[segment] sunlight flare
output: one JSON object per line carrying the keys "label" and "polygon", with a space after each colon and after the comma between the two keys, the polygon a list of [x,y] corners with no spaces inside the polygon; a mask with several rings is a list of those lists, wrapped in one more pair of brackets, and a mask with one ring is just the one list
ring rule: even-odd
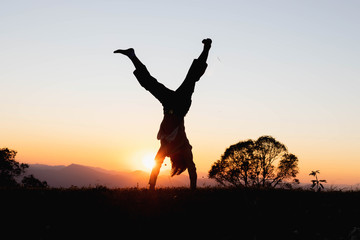
{"label": "sunlight flare", "polygon": [[155,155],[153,154],[147,154],[143,157],[142,162],[143,166],[146,170],[151,171],[155,164]]}

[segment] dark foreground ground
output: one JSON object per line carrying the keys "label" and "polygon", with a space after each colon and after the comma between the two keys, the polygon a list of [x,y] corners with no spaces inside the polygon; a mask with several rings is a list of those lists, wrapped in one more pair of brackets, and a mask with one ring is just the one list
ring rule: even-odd
{"label": "dark foreground ground", "polygon": [[300,190],[244,190],[238,189],[204,188],[193,192],[187,189],[178,188],[172,189],[160,189],[155,192],[150,192],[144,189],[117,189],[111,190],[99,187],[92,189],[48,189],[44,190],[16,189],[0,189],[0,206],[1,212],[0,239],[157,239],[291,239],[349,239],[349,234],[354,227],[360,227],[360,192],[326,192],[318,193]]}

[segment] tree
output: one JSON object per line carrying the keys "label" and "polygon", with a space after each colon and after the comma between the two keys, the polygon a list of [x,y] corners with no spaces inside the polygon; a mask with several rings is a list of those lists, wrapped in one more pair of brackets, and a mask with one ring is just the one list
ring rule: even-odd
{"label": "tree", "polygon": [[14,178],[18,177],[24,173],[25,171],[29,166],[26,164],[20,164],[19,162],[15,161],[15,157],[17,153],[17,152],[13,150],[9,150],[8,148],[4,148],[0,149],[0,187],[7,187],[18,186],[18,184]]}
{"label": "tree", "polygon": [[214,179],[223,185],[226,182],[238,187],[243,185],[248,186],[253,179],[256,174],[257,168],[257,164],[254,160],[254,156],[253,155],[255,146],[253,140],[247,140],[230,146],[228,149],[226,149],[220,160],[214,163],[209,173],[209,177]]}
{"label": "tree", "polygon": [[[250,139],[233,145],[226,149],[220,160],[216,161],[212,166],[209,172],[209,177],[214,179],[221,184],[225,185],[230,184],[237,187],[247,186],[266,187],[275,187],[287,180],[293,178],[295,178],[298,172],[298,159],[294,154],[288,153],[287,149],[284,144],[279,142],[270,136],[262,136],[255,141]],[[298,183],[297,179],[293,180]]]}
{"label": "tree", "polygon": [[324,180],[319,180],[318,178],[318,174],[320,174],[320,171],[318,170],[314,171],[313,171],[308,175],[313,176],[316,178],[313,180],[311,180],[312,184],[311,188],[318,192],[320,192],[323,188],[324,190],[324,187],[322,183],[326,183],[328,181]]}
{"label": "tree", "polygon": [[31,174],[32,175],[26,176],[24,177],[22,181],[23,186],[29,188],[47,188],[48,186],[47,182],[45,181],[40,181],[40,180],[36,178]]}
{"label": "tree", "polygon": [[[18,178],[23,174],[24,174],[29,165],[27,164],[17,162],[15,159],[17,152],[13,150],[9,150],[8,148],[1,148],[0,151],[0,187],[17,187],[21,185],[15,180]],[[41,181],[37,179],[32,175],[22,178],[22,186],[27,187],[47,187],[46,181],[41,182]]]}

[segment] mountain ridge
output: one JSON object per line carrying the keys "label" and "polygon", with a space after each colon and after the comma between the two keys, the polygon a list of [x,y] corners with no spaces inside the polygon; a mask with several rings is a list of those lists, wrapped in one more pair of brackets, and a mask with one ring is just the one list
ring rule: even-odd
{"label": "mountain ridge", "polygon": [[[137,187],[147,187],[148,183],[149,173],[141,170],[129,171],[120,171],[108,170],[97,167],[92,167],[73,163],[67,166],[63,165],[58,165],[54,166],[43,164],[29,164],[29,168],[27,170],[25,175],[33,174],[34,176],[42,181],[46,181],[50,187],[62,187],[66,188],[74,186],[81,187],[94,187],[100,185],[112,188]],[[170,177],[170,171],[163,171],[159,176],[157,186],[160,187],[188,187],[189,183],[188,175],[186,173],[179,176]],[[212,186],[216,185],[215,181],[201,176],[201,174],[197,174],[200,176],[198,180],[198,186]]]}

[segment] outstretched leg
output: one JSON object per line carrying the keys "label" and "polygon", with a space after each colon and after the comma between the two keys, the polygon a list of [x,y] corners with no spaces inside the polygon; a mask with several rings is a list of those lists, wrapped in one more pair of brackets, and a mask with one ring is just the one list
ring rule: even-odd
{"label": "outstretched leg", "polygon": [[190,99],[193,92],[194,92],[195,84],[201,77],[204,73],[207,67],[207,63],[206,63],[208,56],[210,48],[211,48],[212,40],[208,38],[209,39],[205,39],[201,42],[204,44],[203,50],[198,58],[194,60],[189,70],[185,79],[178,89],[176,91],[180,93],[186,99]]}
{"label": "outstretched leg", "polygon": [[208,58],[208,54],[211,47],[212,41],[212,40],[208,38],[206,39],[205,39],[201,42],[205,45],[204,46],[203,50],[198,59],[199,61],[206,62],[207,58]]}
{"label": "outstretched leg", "polygon": [[123,50],[121,49],[114,51],[114,53],[120,53],[126,56],[131,60],[134,65],[136,69],[134,72],[134,74],[142,87],[143,87],[147,90],[154,96],[164,105],[169,97],[169,96],[173,94],[173,91],[167,88],[162,84],[158,82],[155,78],[151,76],[145,65],[138,59],[133,48]]}
{"label": "outstretched leg", "polygon": [[137,57],[135,54],[135,52],[133,48],[129,48],[129,49],[124,50],[120,49],[113,52],[116,53],[120,53],[127,56],[128,57],[129,57],[132,62],[137,69],[143,67],[144,65]]}

